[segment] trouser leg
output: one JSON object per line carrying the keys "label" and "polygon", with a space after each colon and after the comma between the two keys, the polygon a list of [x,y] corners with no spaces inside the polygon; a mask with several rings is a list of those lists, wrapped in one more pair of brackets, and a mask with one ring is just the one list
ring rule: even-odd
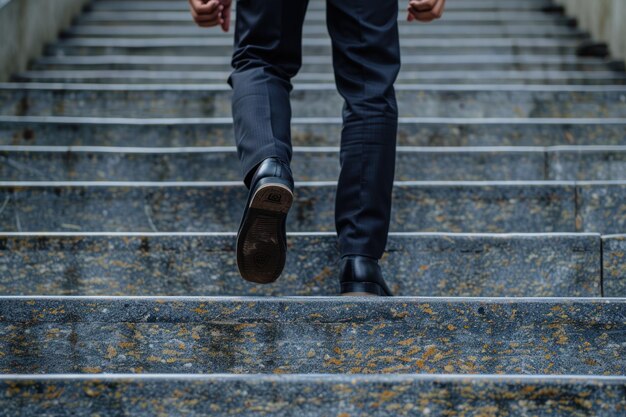
{"label": "trouser leg", "polygon": [[379,259],[382,255],[386,245],[389,228],[394,174],[398,111],[393,86],[400,68],[400,52],[397,20],[398,14],[397,0],[327,0],[327,23],[332,42],[333,62],[337,87],[344,100],[340,158],[341,168],[336,197],[335,218],[341,255],[361,255]]}
{"label": "trouser leg", "polygon": [[292,153],[290,127],[291,112],[289,94],[292,89],[291,78],[296,75],[301,65],[301,47],[302,27],[308,0],[237,0],[235,35],[235,47],[232,59],[233,71],[227,81],[233,89],[232,106],[236,144],[244,181],[248,187],[254,168],[263,160],[269,157],[276,157],[290,164]]}

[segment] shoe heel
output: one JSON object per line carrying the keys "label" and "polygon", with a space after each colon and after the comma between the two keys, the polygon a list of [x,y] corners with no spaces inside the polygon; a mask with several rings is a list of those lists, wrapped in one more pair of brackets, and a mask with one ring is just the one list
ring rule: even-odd
{"label": "shoe heel", "polygon": [[268,284],[277,280],[283,271],[286,260],[286,244],[284,240],[286,216],[293,203],[293,193],[288,186],[275,182],[260,185],[254,194],[250,202],[242,229],[239,234],[237,242],[237,265],[241,276],[248,281],[261,284]]}
{"label": "shoe heel", "polygon": [[342,282],[341,285],[341,296],[390,296],[381,286],[375,283],[371,282]]}

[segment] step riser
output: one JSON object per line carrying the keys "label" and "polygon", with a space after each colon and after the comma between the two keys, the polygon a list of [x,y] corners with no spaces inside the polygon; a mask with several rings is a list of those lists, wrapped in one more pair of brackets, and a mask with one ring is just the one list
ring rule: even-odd
{"label": "step riser", "polygon": [[[391,230],[413,232],[467,232],[471,233],[540,232],[587,232],[607,234],[622,233],[626,228],[626,187],[623,183],[611,184],[577,185],[573,183],[553,184],[517,185],[427,184],[414,185],[398,183],[394,188]],[[9,231],[157,232],[186,231],[202,231],[231,232],[237,230],[247,195],[244,185],[138,186],[28,186],[20,185],[2,185],[0,195],[4,208],[0,216],[0,230]],[[334,204],[336,189],[334,185],[300,185],[296,191],[296,200],[287,220],[289,231],[334,231]]]}
{"label": "step riser", "polygon": [[[148,120],[137,125],[118,123],[62,123],[52,120],[39,123],[4,121],[0,117],[0,145],[115,146],[164,147],[175,146],[233,146],[235,142],[232,123],[184,123],[163,121],[163,125],[148,125],[156,120]],[[570,145],[626,145],[626,123],[602,123],[592,122],[580,124],[538,123],[517,124],[512,120],[498,124],[487,120],[468,123],[441,120],[437,123],[422,121],[400,123],[397,138],[398,146],[547,146]],[[338,146],[341,133],[341,125],[335,121],[321,124],[292,123],[292,145],[297,146]]]}
{"label": "step riser", "polygon": [[[532,24],[537,23],[551,26],[560,25],[571,25],[574,19],[558,14],[550,14],[534,11],[495,11],[473,10],[455,10],[446,12],[446,19],[436,23],[441,26],[453,26],[457,22],[479,25],[487,23],[514,24]],[[189,11],[172,12],[155,12],[147,13],[140,11],[96,11],[87,13],[76,18],[75,24],[80,25],[88,23],[110,24],[114,25],[135,23],[140,24],[176,24],[185,23],[193,27],[194,23]],[[306,13],[305,25],[322,25],[326,20],[326,11],[310,11]],[[416,22],[407,22],[405,14],[398,14],[398,24],[404,26],[414,26]],[[232,16],[233,28],[236,21],[236,11]]]}
{"label": "step riser", "polygon": [[[399,74],[396,85],[420,83],[439,84],[445,85],[452,84],[459,84],[466,85],[488,82],[492,84],[549,85],[626,85],[626,78],[623,74],[606,71],[583,72],[555,71],[467,71],[463,73],[458,71],[446,72],[406,71]],[[123,82],[147,84],[153,83],[158,84],[166,83],[187,84],[195,84],[201,82],[211,83],[223,81],[228,78],[230,72],[208,72],[161,71],[155,72],[135,71],[131,72],[123,71],[116,72],[111,70],[90,72],[78,71],[48,72],[29,71],[13,76],[13,80],[19,82],[91,83],[108,84]],[[312,73],[301,73],[293,79],[294,83],[327,83],[335,81],[333,73],[322,74],[314,72]]]}
{"label": "step riser", "polygon": [[[129,91],[107,90],[104,86],[102,90],[56,90],[0,90],[0,113],[7,115],[39,115],[123,117],[229,117],[231,113],[230,91],[226,89],[213,90],[188,88],[175,90],[133,90]],[[621,91],[575,92],[526,91],[440,91],[416,90],[399,86],[396,90],[400,117],[602,117],[626,117],[626,92]],[[294,117],[336,117],[341,114],[342,100],[337,92],[326,88],[315,89],[297,89],[292,92],[291,101]]]}
{"label": "step riser", "polygon": [[[319,236],[289,236],[287,264],[277,285],[253,285],[241,279],[235,264],[235,235],[179,236],[0,236],[0,293],[20,295],[152,295],[313,296],[338,294],[338,252],[335,234]],[[595,235],[510,236],[426,235],[397,235],[391,234],[381,263],[386,279],[394,294],[406,296],[438,296],[601,297],[601,252],[600,237]],[[626,274],[618,263],[606,264],[604,287],[611,287],[613,296],[626,296],[626,288],[618,289],[619,277],[612,278],[615,273]]]}
{"label": "step riser", "polygon": [[[177,54],[186,55],[221,56],[233,54],[233,45],[222,45],[190,46],[184,45],[168,47],[121,47],[109,46],[105,47],[89,46],[66,46],[61,44],[45,48],[46,55],[64,55],[68,56],[81,55],[99,55],[122,54],[153,56],[165,55],[169,56]],[[517,46],[478,46],[472,47],[451,45],[444,47],[440,46],[420,45],[404,45],[401,49],[403,54],[411,54],[445,55],[456,54],[464,56],[490,54],[527,54],[571,57],[576,56],[576,46],[568,43],[562,46],[527,46],[523,45]],[[303,45],[303,55],[327,55],[331,53],[330,45],[326,46]]]}
{"label": "step riser", "polygon": [[[467,26],[460,23],[458,25],[445,27],[439,26],[399,26],[399,35],[404,36],[418,36],[422,39],[471,38],[488,38],[493,37],[497,39],[518,37],[529,38],[572,39],[589,39],[587,34],[575,28],[563,27],[540,26],[534,32],[532,25],[498,25],[494,24],[482,26]],[[217,30],[209,30],[187,24],[163,26],[116,26],[113,31],[110,26],[92,24],[74,27],[64,31],[62,35],[63,38],[75,37],[112,38],[143,37],[154,39],[162,38],[166,39],[194,36],[209,36],[213,38],[233,38],[232,32],[225,33]],[[327,25],[305,25],[303,29],[303,38],[329,38]]]}
{"label": "step riser", "polygon": [[[69,70],[86,71],[110,70],[119,71],[202,71],[208,72],[215,71],[228,72],[232,71],[230,64],[225,62],[206,60],[205,62],[187,63],[182,59],[177,63],[168,60],[164,63],[159,63],[159,59],[154,59],[152,64],[134,63],[131,58],[125,63],[123,59],[101,63],[98,63],[98,56],[94,56],[94,60],[90,62],[84,62],[77,61],[70,57],[51,60],[43,60],[31,66],[32,71],[65,71]],[[529,62],[509,60],[508,62],[473,62],[468,59],[455,62],[402,63],[402,71],[441,71],[450,70],[451,65],[469,71],[595,71],[607,69],[608,63],[602,61],[588,61],[562,60],[555,62],[551,60]],[[332,65],[328,63],[305,63],[300,71],[302,73],[322,73],[331,74],[333,70]]]}
{"label": "step riser", "polygon": [[5,355],[0,358],[0,372],[5,373],[78,373],[102,372],[129,373],[459,373],[570,374],[620,375],[626,373],[626,301],[586,301],[465,301],[461,299],[398,299],[394,301],[368,300],[339,300],[335,297],[312,299],[247,299],[161,301],[134,299],[0,299],[0,345]]}
{"label": "step riser", "polygon": [[[59,152],[0,151],[0,177],[7,181],[242,181],[238,158],[234,148],[222,152],[150,154],[113,152],[76,152],[69,149],[58,148]],[[454,152],[420,151],[398,150],[396,157],[395,179],[401,181],[411,181],[560,180],[626,180],[626,148],[621,150],[592,151],[576,150],[497,151],[469,152],[465,149]],[[293,155],[292,166],[294,177],[297,181],[336,181],[340,172],[338,150],[323,152],[303,152],[296,149]]]}
{"label": "step riser", "polygon": [[[479,10],[492,11],[496,10],[511,11],[540,11],[553,4],[548,1],[526,2],[522,3],[514,2],[490,1],[466,1],[462,3],[453,3],[445,8],[449,11],[456,11],[461,10],[474,11]],[[183,12],[188,11],[189,7],[185,4],[181,4],[178,2],[161,2],[155,1],[143,3],[141,2],[117,2],[99,1],[89,6],[89,10],[98,11],[176,11]],[[311,1],[308,5],[308,11],[326,10],[326,6],[325,2],[315,2]],[[399,10],[406,11],[407,1],[399,1]],[[233,11],[237,7],[233,4]]]}
{"label": "step riser", "polygon": [[596,416],[619,417],[626,405],[623,394],[626,385],[625,381],[599,382],[565,378],[561,381],[523,380],[487,381],[424,379],[388,380],[363,377],[338,379],[327,376],[308,377],[300,380],[265,377],[258,380],[213,377],[201,380],[174,379],[135,380],[130,376],[124,380],[103,378],[90,380],[13,380],[7,377],[0,382],[0,403],[6,416],[63,415],[97,415],[103,417],[126,415],[140,416],[171,415],[190,417],[208,416],[225,417],[243,413],[247,416],[284,417],[296,414],[303,417],[316,417],[322,415],[354,416],[359,415],[374,415],[382,417],[444,415],[451,410],[462,410],[470,415],[479,415],[485,410],[495,410],[510,417],[525,417],[531,415],[567,417],[589,415],[591,409]]}

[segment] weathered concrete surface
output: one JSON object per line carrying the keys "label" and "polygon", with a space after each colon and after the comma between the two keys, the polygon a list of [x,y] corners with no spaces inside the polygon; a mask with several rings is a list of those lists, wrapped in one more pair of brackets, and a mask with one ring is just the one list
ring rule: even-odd
{"label": "weathered concrete surface", "polygon": [[[228,146],[235,144],[231,118],[149,118],[145,119],[123,118],[55,117],[37,116],[0,116],[0,145],[22,145],[151,147]],[[626,118],[620,119],[597,118],[591,119],[455,118],[438,118],[419,117],[400,119],[397,141],[398,146],[543,146],[566,145],[626,145]],[[297,146],[340,146],[341,120],[336,117],[324,118],[297,118],[292,121],[292,145]]]}
{"label": "weathered concrete surface", "polygon": [[303,417],[333,416],[346,417],[411,417],[457,415],[472,417],[505,415],[511,417],[543,416],[548,417],[622,417],[626,409],[626,379],[622,377],[603,378],[598,377],[449,376],[435,375],[278,375],[244,376],[207,375],[145,376],[130,375],[108,376],[4,376],[0,381],[0,416],[15,417],[45,416],[50,417],[96,415],[102,417],[126,416],[151,417],[155,416],[214,417],[246,416],[257,417],[285,417],[297,415]]}
{"label": "weathered concrete surface", "polygon": [[611,50],[612,54],[626,61],[626,24],[626,2],[622,0],[556,0],[556,2],[565,6],[568,13],[577,18],[580,25],[584,29],[589,30],[594,38],[607,42]]}
{"label": "weathered concrete surface", "polygon": [[0,57],[0,81],[6,81],[11,74],[24,70],[29,60],[40,55],[45,44],[55,39],[59,31],[67,26],[73,18],[89,0],[10,0],[8,1],[0,1]]}
{"label": "weathered concrete surface", "polygon": [[237,297],[214,298],[104,297],[0,297],[0,373],[345,373],[550,374],[623,375],[626,371],[626,299],[571,298],[515,299],[344,297],[265,298]]}
{"label": "weathered concrete surface", "polygon": [[[19,116],[163,117],[230,117],[232,108],[230,100],[232,94],[228,85],[220,83],[216,85],[206,84],[141,85],[135,84],[124,85],[29,83],[0,83],[0,114]],[[626,86],[511,86],[461,85],[443,86],[439,85],[405,84],[396,89],[400,117],[483,117],[552,118],[556,117],[573,118],[603,117],[608,118],[626,118]],[[334,84],[300,84],[290,93],[294,117],[336,117],[341,114],[343,102]]]}
{"label": "weathered concrete surface", "polygon": [[[130,234],[108,235],[70,234],[0,234],[0,295],[164,295],[173,296],[196,295],[220,295],[309,296],[338,294],[338,252],[335,234],[288,234],[288,253],[285,271],[274,285],[255,285],[241,279],[235,263],[235,233],[219,234]],[[601,295],[601,257],[600,236],[593,234],[492,235],[424,234],[392,233],[389,238],[387,249],[380,262],[387,281],[395,295],[410,296],[427,296],[592,297]],[[626,290],[612,294],[626,296]]]}
{"label": "weathered concrete surface", "polygon": [[[0,182],[0,201],[4,207],[0,215],[0,230],[21,232],[67,231],[98,232],[230,232],[237,230],[248,192],[241,182],[154,182],[150,183],[62,182]],[[575,232],[620,233],[626,208],[619,204],[626,194],[626,182],[598,182],[584,187],[585,195],[577,195],[577,182],[398,182],[394,183],[391,231],[419,232],[490,233],[522,232],[528,233]],[[294,204],[287,219],[288,230],[294,232],[335,231],[334,204],[336,196],[336,182],[296,183]]]}
{"label": "weathered concrete surface", "polygon": [[602,236],[603,258],[603,294],[607,297],[622,297],[626,296],[626,234],[620,235]]}

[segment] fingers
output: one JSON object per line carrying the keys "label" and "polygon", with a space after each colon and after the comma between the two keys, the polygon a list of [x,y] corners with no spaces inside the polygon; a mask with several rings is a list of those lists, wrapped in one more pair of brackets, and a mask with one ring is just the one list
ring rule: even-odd
{"label": "fingers", "polygon": [[443,14],[445,4],[445,0],[410,0],[409,3],[407,21],[417,20],[423,22],[430,22],[441,17]]}
{"label": "fingers", "polygon": [[220,24],[220,16],[224,6],[217,0],[189,0],[191,8],[191,12],[193,19],[198,26],[205,27],[211,27]]}
{"label": "fingers", "polygon": [[221,25],[222,29],[224,32],[228,32],[229,30],[231,19],[231,8],[232,0],[221,0],[221,2],[224,8],[222,12]]}

